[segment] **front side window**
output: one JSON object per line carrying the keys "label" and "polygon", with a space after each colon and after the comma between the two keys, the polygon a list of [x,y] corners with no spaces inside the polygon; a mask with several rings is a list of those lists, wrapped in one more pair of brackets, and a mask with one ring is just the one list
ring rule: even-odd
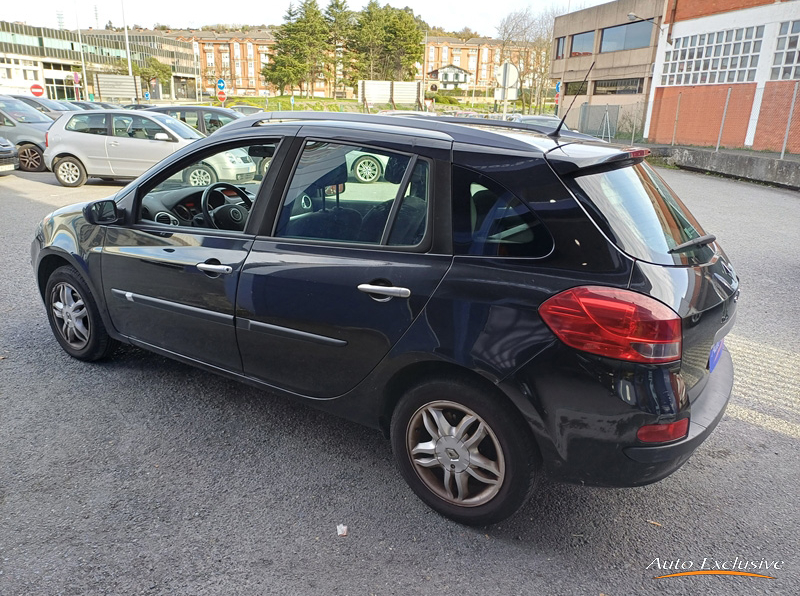
{"label": "front side window", "polygon": [[83,113],[72,116],[64,129],[69,131],[100,135],[107,135],[106,114],[95,114]]}
{"label": "front side window", "polygon": [[546,256],[553,250],[553,238],[531,209],[509,191],[491,179],[477,172],[458,166],[453,167],[453,232],[454,254],[459,255],[540,258]]}
{"label": "front side window", "polygon": [[290,183],[280,214],[275,235],[281,237],[399,246],[413,246],[420,243],[425,233],[428,210],[429,184],[429,166],[426,160],[381,150],[317,141],[307,141]]}
{"label": "front side window", "polygon": [[144,195],[139,219],[140,223],[157,224],[167,226],[183,226],[240,231],[244,229],[261,182],[268,168],[277,146],[277,141],[228,147],[200,155],[190,163],[177,170],[166,171]]}
{"label": "front side window", "polygon": [[141,139],[156,140],[156,135],[160,133],[166,135],[166,131],[158,124],[148,118],[135,115],[113,115],[113,136]]}

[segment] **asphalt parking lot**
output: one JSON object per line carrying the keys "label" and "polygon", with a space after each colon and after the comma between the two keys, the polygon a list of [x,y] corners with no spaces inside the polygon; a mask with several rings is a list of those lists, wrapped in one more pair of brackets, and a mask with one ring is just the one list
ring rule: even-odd
{"label": "asphalt parking lot", "polygon": [[[133,348],[122,349],[106,362],[88,365],[67,357],[52,337],[30,268],[30,243],[37,221],[60,205],[112,195],[120,185],[93,180],[78,190],[60,187],[51,173],[17,174],[0,178],[0,250],[5,262],[0,292],[0,592],[3,596],[129,594],[189,595],[524,594],[796,594],[800,585],[798,502],[800,467],[800,193],[676,170],[659,170],[707,230],[719,238],[743,282],[737,324],[727,341],[737,371],[734,393],[724,420],[684,468],[658,484],[636,489],[600,489],[543,482],[536,496],[518,515],[494,528],[465,528],[435,514],[413,495],[394,466],[389,443],[378,433],[257,390]],[[733,563],[737,559],[771,564],[758,572],[776,579],[712,576],[653,579],[676,570],[661,567],[677,560],[694,570]],[[349,536],[337,537],[336,524],[348,525]]]}

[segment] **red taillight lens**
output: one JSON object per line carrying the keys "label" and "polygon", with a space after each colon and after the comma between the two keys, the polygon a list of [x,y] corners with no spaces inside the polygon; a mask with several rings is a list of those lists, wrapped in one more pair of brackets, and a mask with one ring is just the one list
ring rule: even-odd
{"label": "red taillight lens", "polygon": [[45,146],[48,147],[49,147],[49,131],[47,131],[45,137]]}
{"label": "red taillight lens", "polygon": [[642,426],[637,432],[637,438],[643,442],[654,443],[667,442],[683,438],[687,435],[689,426],[689,419],[685,418],[676,422],[669,424],[659,424]]}
{"label": "red taillight lens", "polygon": [[585,286],[567,290],[550,298],[540,306],[539,312],[545,322],[562,342],[576,349],[611,358],[644,363],[664,363],[678,360],[681,356],[682,329],[680,317],[664,304],[650,297],[632,291],[605,287]]}

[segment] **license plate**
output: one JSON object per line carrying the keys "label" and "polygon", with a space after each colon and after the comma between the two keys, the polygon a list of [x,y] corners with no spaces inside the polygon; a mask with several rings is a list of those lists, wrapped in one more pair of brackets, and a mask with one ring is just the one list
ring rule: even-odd
{"label": "license plate", "polygon": [[709,360],[709,369],[712,373],[720,358],[722,351],[724,347],[724,340],[720,340],[717,344],[714,345],[710,353]]}
{"label": "license plate", "polygon": [[0,165],[0,171],[9,171],[14,170],[15,166],[12,164],[7,164],[5,165]]}

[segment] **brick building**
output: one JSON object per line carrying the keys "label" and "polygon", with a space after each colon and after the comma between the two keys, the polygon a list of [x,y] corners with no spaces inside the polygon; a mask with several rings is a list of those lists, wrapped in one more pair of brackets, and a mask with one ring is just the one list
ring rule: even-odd
{"label": "brick building", "polygon": [[268,28],[243,31],[169,30],[164,36],[192,43],[199,66],[202,92],[212,96],[216,91],[216,84],[219,79],[225,80],[227,94],[239,96],[269,96],[275,93],[274,87],[268,84],[261,75],[262,68],[268,64],[275,41],[272,31]]}
{"label": "brick building", "polygon": [[787,151],[800,153],[800,116],[789,121],[790,106],[800,75],[800,2],[765,0],[716,0],[712,2],[692,2],[688,0],[667,0],[665,15],[666,26],[660,40],[654,67],[654,91],[649,101],[645,134],[651,142],[734,147],[780,151],[789,129]]}

